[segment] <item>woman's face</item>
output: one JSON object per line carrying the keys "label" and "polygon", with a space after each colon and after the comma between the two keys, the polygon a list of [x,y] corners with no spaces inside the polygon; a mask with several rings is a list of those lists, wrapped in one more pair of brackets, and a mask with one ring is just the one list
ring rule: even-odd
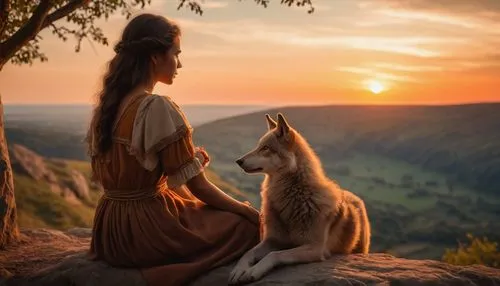
{"label": "woman's face", "polygon": [[154,58],[155,66],[155,74],[156,80],[168,85],[172,84],[174,79],[177,74],[177,70],[182,67],[182,65],[179,59],[180,49],[180,37],[176,37],[172,46],[165,54],[161,54]]}

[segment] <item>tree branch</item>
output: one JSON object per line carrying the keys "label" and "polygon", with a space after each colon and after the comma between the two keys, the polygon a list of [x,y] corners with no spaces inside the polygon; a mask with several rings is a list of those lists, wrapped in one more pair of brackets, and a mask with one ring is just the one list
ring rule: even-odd
{"label": "tree branch", "polygon": [[41,29],[45,28],[56,21],[68,15],[77,9],[90,3],[90,0],[73,0],[68,3],[50,14],[46,17],[42,25]]}
{"label": "tree branch", "polygon": [[0,44],[0,66],[3,66],[5,59],[9,59],[17,51],[36,36],[40,29],[47,15],[51,8],[51,0],[41,0],[39,4],[34,11],[28,22],[17,31],[8,39],[4,42]]}

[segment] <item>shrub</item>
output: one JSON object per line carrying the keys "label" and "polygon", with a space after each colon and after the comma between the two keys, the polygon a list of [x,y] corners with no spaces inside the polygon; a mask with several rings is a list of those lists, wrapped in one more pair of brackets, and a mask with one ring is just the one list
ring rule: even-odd
{"label": "shrub", "polygon": [[489,241],[488,238],[481,238],[475,237],[468,232],[467,237],[470,244],[463,244],[459,242],[459,245],[457,249],[446,249],[442,259],[445,262],[456,265],[467,265],[478,264],[496,268],[500,268],[500,251],[497,249],[498,245],[496,242]]}

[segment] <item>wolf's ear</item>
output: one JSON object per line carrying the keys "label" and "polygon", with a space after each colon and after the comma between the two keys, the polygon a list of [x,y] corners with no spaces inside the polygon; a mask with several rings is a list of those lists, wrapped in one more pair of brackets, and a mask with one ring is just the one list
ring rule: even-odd
{"label": "wolf's ear", "polygon": [[275,121],[271,118],[269,114],[266,114],[265,116],[267,120],[268,128],[270,130],[276,128],[277,124],[276,121]]}
{"label": "wolf's ear", "polygon": [[279,112],[277,116],[278,118],[278,122],[277,126],[278,130],[278,136],[285,136],[286,139],[288,135],[290,130],[290,126],[283,115],[280,113]]}

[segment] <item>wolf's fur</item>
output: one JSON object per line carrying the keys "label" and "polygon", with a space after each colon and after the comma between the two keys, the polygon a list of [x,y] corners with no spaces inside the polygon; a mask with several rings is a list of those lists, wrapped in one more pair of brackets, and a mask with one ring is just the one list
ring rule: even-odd
{"label": "wolf's fur", "polygon": [[248,173],[266,173],[261,192],[262,202],[261,210],[263,233],[261,242],[242,256],[230,275],[229,283],[248,282],[258,280],[276,266],[288,264],[320,261],[330,258],[332,254],[368,253],[370,244],[370,226],[363,200],[350,192],[342,189],[325,175],[319,159],[304,138],[288,124],[282,114],[278,114],[278,124],[266,114],[269,130],[260,140],[258,146],[236,162]]}

